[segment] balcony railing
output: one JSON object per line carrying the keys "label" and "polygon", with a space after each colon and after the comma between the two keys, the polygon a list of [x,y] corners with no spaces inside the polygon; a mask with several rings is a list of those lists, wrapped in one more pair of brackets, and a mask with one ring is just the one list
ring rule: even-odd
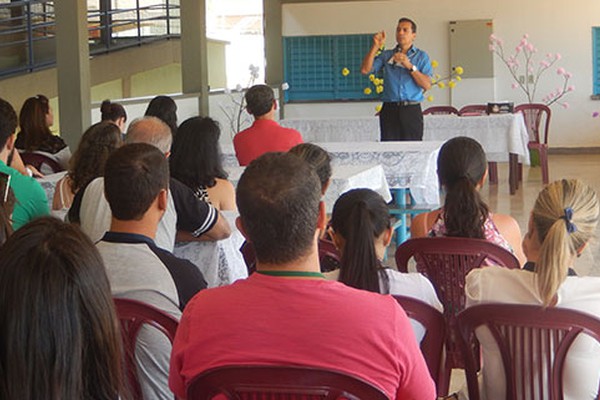
{"label": "balcony railing", "polygon": [[[90,47],[90,54],[98,54],[180,35],[180,9],[179,0],[97,0],[88,2],[88,40]],[[56,61],[55,34],[56,30],[54,1],[35,0],[29,1],[12,1],[0,0],[0,79],[11,75],[28,72],[55,65]],[[118,4],[120,8],[113,7]]]}

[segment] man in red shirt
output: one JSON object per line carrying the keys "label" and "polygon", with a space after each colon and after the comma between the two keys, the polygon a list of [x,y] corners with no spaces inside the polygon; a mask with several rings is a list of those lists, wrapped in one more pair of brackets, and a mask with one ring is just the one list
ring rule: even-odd
{"label": "man in red shirt", "polygon": [[263,154],[269,152],[285,152],[294,146],[303,142],[301,134],[297,131],[293,129],[282,127],[275,121],[275,113],[277,109],[277,103],[275,100],[273,91],[269,86],[263,85],[255,85],[246,92],[245,98],[247,111],[254,116],[255,120],[251,127],[240,132],[234,137],[233,142],[237,158],[241,166],[246,166],[253,160]]}
{"label": "man in red shirt", "polygon": [[318,253],[319,232],[326,227],[325,205],[320,201],[321,184],[313,168],[295,155],[287,153],[270,153],[257,158],[245,170],[237,186],[237,199],[240,216],[236,224],[256,250],[257,271],[248,278],[226,286],[202,291],[189,302],[184,311],[173,345],[169,381],[170,387],[178,398],[185,399],[187,386],[194,377],[204,371],[221,366],[238,364],[265,365],[299,365],[335,370],[359,377],[384,391],[390,399],[435,400],[435,388],[405,312],[392,297],[348,287],[339,282],[326,280],[320,272]]}

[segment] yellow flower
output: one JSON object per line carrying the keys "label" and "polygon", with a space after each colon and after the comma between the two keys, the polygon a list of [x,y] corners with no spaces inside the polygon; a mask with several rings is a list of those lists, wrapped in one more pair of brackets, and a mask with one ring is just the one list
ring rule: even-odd
{"label": "yellow flower", "polygon": [[368,87],[364,89],[363,92],[366,95],[370,95],[372,92],[371,88],[368,88]]}
{"label": "yellow flower", "polygon": [[441,89],[444,89],[446,86],[444,82],[440,82],[438,84],[437,82],[437,86]]}
{"label": "yellow flower", "polygon": [[461,81],[462,79],[462,77],[461,76],[457,76],[455,77],[456,81]]}
{"label": "yellow flower", "polygon": [[439,74],[435,74],[434,77],[437,81],[438,80],[441,78],[441,75]]}
{"label": "yellow flower", "polygon": [[457,85],[456,84],[455,82],[451,80],[451,81],[448,82],[448,87],[452,89],[453,88]]}
{"label": "yellow flower", "polygon": [[376,93],[379,94],[383,92],[384,90],[383,86],[379,85],[377,86],[376,87]]}
{"label": "yellow flower", "polygon": [[374,74],[370,74],[369,76],[369,80],[372,82],[376,81],[375,80],[375,76]]}
{"label": "yellow flower", "polygon": [[435,85],[437,82],[434,78],[431,83],[433,84],[431,85]]}
{"label": "yellow flower", "polygon": [[379,112],[381,111],[382,107],[382,105],[380,104],[375,107],[376,112],[380,113]]}
{"label": "yellow flower", "polygon": [[456,74],[461,75],[464,73],[464,69],[460,66],[457,66],[455,69]]}
{"label": "yellow flower", "polygon": [[436,60],[432,60],[431,63],[432,68],[437,68],[439,65],[438,61]]}
{"label": "yellow flower", "polygon": [[347,76],[351,73],[350,72],[348,68],[343,68],[341,73],[342,73],[343,76]]}
{"label": "yellow flower", "polygon": [[426,98],[428,102],[433,102],[434,98],[434,96],[430,95]]}

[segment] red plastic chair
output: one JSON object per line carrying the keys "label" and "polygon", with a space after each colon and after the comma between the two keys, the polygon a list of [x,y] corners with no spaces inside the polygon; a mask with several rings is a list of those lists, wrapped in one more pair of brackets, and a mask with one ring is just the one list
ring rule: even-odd
{"label": "red plastic chair", "polygon": [[125,354],[125,362],[129,387],[134,400],[143,400],[140,384],[137,375],[137,370],[135,358],[135,350],[137,337],[143,325],[148,324],[154,327],[164,333],[172,343],[178,326],[178,322],[175,318],[152,306],[135,300],[119,298],[114,298],[114,301],[121,326],[121,332]]}
{"label": "red plastic chair", "polygon": [[[336,268],[332,267],[336,265],[339,267],[341,257],[337,249],[332,241],[323,239],[320,239],[318,244],[319,252],[319,258],[321,265],[321,270],[324,272],[328,272]],[[242,245],[240,249],[247,267],[249,275],[256,271],[256,255],[253,247],[250,243],[245,241]]]}
{"label": "red plastic chair", "polygon": [[22,160],[25,165],[30,165],[36,168],[39,172],[45,173],[49,170],[53,173],[64,171],[64,170],[56,160],[43,154],[32,152],[24,152],[20,154]]}
{"label": "red plastic chair", "polygon": [[[487,304],[470,307],[457,316],[463,349],[467,349],[478,327],[487,327],[501,354],[506,380],[506,399],[541,399],[556,400],[563,399],[563,370],[565,358],[574,340],[580,333],[584,333],[600,342],[600,320],[591,315],[573,310],[527,305]],[[480,400],[477,373],[478,355],[466,351],[466,374],[470,400]],[[534,397],[533,392],[537,389],[541,395]]]}
{"label": "red plastic chair", "polygon": [[477,105],[467,105],[462,107],[457,113],[461,116],[472,116],[487,115],[487,105],[479,104],[475,104]]}
{"label": "red plastic chair", "polygon": [[417,270],[431,281],[444,308],[444,316],[446,323],[446,336],[445,341],[446,359],[443,364],[438,383],[438,394],[446,395],[448,391],[451,371],[452,368],[464,368],[463,353],[458,340],[458,333],[456,329],[456,314],[464,309],[466,298],[464,290],[466,276],[472,269],[482,267],[489,260],[495,264],[511,268],[520,268],[519,262],[515,256],[504,248],[482,239],[476,239],[447,237],[409,239],[397,248],[395,255],[398,271],[407,272],[409,259],[414,258],[417,263]]}
{"label": "red plastic chair", "polygon": [[[428,367],[431,376],[438,388],[438,380],[440,373],[440,369],[442,358],[445,334],[445,320],[443,314],[429,305],[419,300],[409,297],[397,295],[392,295],[402,307],[410,319],[416,320],[425,327],[426,332],[420,344],[420,348]],[[446,395],[438,393],[438,397]]]}
{"label": "red plastic chair", "polygon": [[[514,112],[519,112],[523,113],[525,123],[529,136],[528,148],[538,151],[542,171],[542,180],[544,184],[549,184],[549,174],[547,153],[548,149],[548,135],[551,116],[551,111],[549,107],[543,104],[522,104],[515,107]],[[522,178],[522,165],[520,165],[520,175]]]}
{"label": "red plastic chair", "polygon": [[205,372],[194,378],[187,387],[187,400],[209,400],[220,393],[225,399],[248,400],[327,400],[341,399],[364,400],[388,400],[384,392],[362,379],[340,372],[309,367],[291,366],[262,366],[237,365],[216,368]]}
{"label": "red plastic chair", "polygon": [[421,113],[424,115],[446,115],[453,114],[457,115],[459,114],[458,110],[454,107],[452,106],[434,106],[426,109]]}

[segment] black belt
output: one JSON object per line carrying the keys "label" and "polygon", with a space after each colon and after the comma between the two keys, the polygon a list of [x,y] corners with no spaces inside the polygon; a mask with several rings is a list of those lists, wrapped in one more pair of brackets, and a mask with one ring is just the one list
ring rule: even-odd
{"label": "black belt", "polygon": [[386,102],[392,104],[399,106],[408,106],[419,105],[420,103],[421,102],[413,101],[400,101],[396,102]]}

